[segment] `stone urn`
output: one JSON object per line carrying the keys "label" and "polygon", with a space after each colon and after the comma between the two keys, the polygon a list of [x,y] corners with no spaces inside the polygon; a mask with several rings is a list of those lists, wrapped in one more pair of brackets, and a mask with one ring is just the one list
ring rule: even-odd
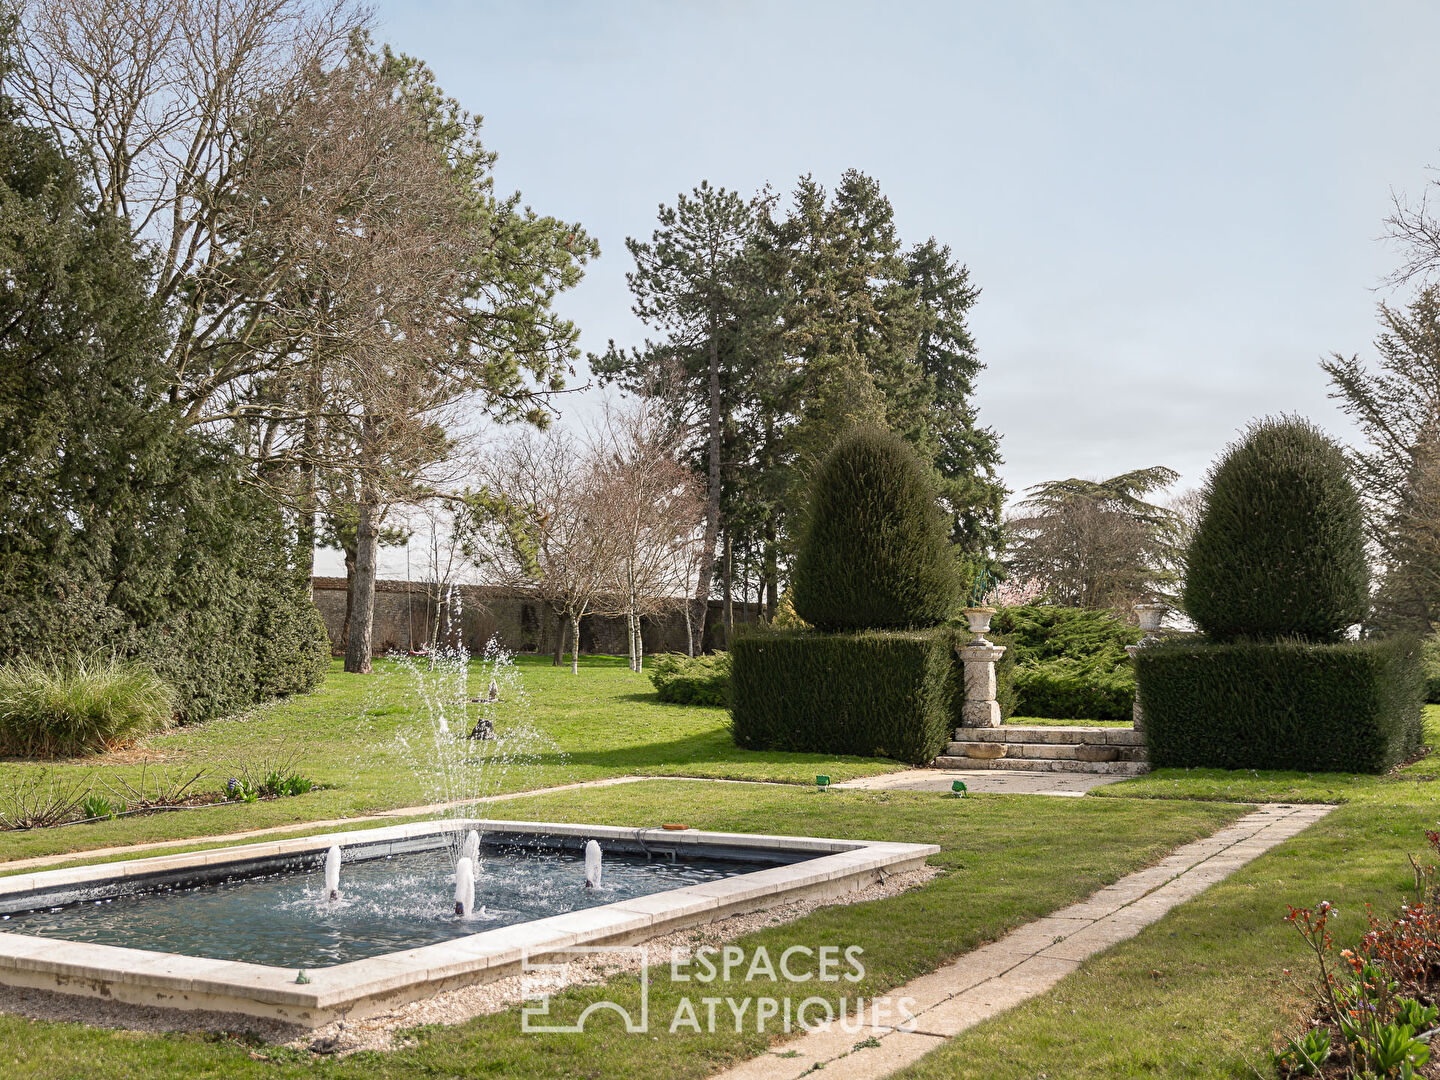
{"label": "stone urn", "polygon": [[1157,643],[1161,640],[1158,635],[1164,617],[1169,608],[1166,604],[1158,603],[1135,604],[1135,609],[1143,635],[1140,644],[1146,646]]}
{"label": "stone urn", "polygon": [[988,607],[966,607],[964,611],[971,633],[975,635],[971,644],[987,645],[992,644],[983,636],[990,630],[990,624],[996,609]]}

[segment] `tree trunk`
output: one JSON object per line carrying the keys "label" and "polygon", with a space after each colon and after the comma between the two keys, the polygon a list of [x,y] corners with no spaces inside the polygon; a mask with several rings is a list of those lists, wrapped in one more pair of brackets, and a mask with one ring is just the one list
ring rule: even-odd
{"label": "tree trunk", "polygon": [[356,553],[353,547],[346,546],[344,550],[344,562],[346,574],[346,608],[339,643],[342,653],[347,649],[349,637],[353,607],[354,584],[356,561]]}
{"label": "tree trunk", "polygon": [[687,639],[687,656],[693,659],[695,655],[695,644],[692,611],[692,606],[688,601],[683,606]]}
{"label": "tree trunk", "polygon": [[318,366],[312,363],[307,386],[305,419],[302,428],[301,491],[299,501],[299,524],[297,540],[300,551],[300,565],[306,576],[307,595],[313,600],[314,555],[317,536],[316,519],[318,513],[316,456],[317,424],[314,414],[318,406]]}
{"label": "tree trunk", "polygon": [[[344,670],[353,673],[370,673],[372,669],[372,642],[375,589],[379,541],[380,507],[373,481],[367,479],[361,482],[357,517],[355,578],[351,592],[353,596],[351,626],[345,654]],[[361,423],[361,458],[368,457],[366,445],[369,441],[368,420]]]}
{"label": "tree trunk", "polygon": [[707,423],[708,429],[707,498],[703,556],[695,599],[700,625],[701,650],[703,650],[713,572],[713,567],[720,526],[720,506],[722,427],[720,369],[717,322],[712,316],[708,349],[709,372]]}
{"label": "tree trunk", "polygon": [[724,531],[724,541],[722,571],[723,624],[725,633],[725,648],[729,650],[733,637],[734,614],[733,609],[733,559],[732,540],[728,524]]}
{"label": "tree trunk", "polygon": [[767,520],[764,537],[764,578],[766,619],[772,621],[775,617],[778,605],[778,560],[776,538],[773,520]]}
{"label": "tree trunk", "polygon": [[569,623],[561,612],[555,612],[557,618],[556,627],[556,639],[552,666],[558,667],[562,666]]}
{"label": "tree trunk", "polygon": [[580,615],[572,613],[571,617],[572,647],[572,674],[578,675],[579,636],[580,626]]}

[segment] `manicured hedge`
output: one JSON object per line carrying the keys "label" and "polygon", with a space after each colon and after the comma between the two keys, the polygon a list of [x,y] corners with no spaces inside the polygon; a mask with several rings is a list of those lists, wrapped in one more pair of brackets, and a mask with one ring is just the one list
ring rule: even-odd
{"label": "manicured hedge", "polygon": [[958,723],[964,680],[954,653],[957,633],[949,626],[922,631],[900,632],[865,631],[851,634],[826,634],[815,632],[770,632],[738,638],[732,645],[731,727],[736,744],[745,748],[888,757],[916,764],[930,763],[944,748]]}
{"label": "manicured hedge", "polygon": [[1239,441],[1231,445],[1210,472],[1202,494],[1203,508],[1187,551],[1183,604],[1185,611],[1211,641],[1302,639],[1319,643],[1341,642],[1348,628],[1362,621],[1369,607],[1370,564],[1365,551],[1363,508],[1342,447],[1310,422],[1298,417],[1277,417],[1254,422]]}
{"label": "manicured hedge", "polygon": [[729,653],[722,652],[692,658],[676,654],[666,654],[655,657],[650,663],[649,676],[662,702],[682,704],[711,705],[724,705],[728,699],[731,668]]}
{"label": "manicured hedge", "polygon": [[1163,645],[1142,649],[1137,658],[1137,677],[1151,762],[1157,767],[1259,768],[1310,771],[1381,772],[1412,755],[1422,747],[1422,684],[1417,640],[1402,637],[1375,641],[1316,644],[1295,642]]}
{"label": "manicured hedge", "polygon": [[958,604],[958,567],[948,537],[949,519],[937,505],[937,495],[926,467],[910,444],[885,428],[856,427],[841,438],[819,466],[797,546],[791,585],[795,613],[818,630],[844,632],[866,629],[912,629],[937,625],[953,615]]}

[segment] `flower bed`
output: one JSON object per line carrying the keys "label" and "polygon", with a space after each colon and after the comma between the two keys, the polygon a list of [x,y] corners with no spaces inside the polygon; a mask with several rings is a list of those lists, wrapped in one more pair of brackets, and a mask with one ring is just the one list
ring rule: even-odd
{"label": "flower bed", "polygon": [[[1356,947],[1335,953],[1330,925],[1338,912],[1326,901],[1313,908],[1290,908],[1286,917],[1315,954],[1318,969],[1316,1017],[1304,1032],[1286,1037],[1274,1060],[1282,1077],[1320,1076],[1358,1080],[1374,1077],[1407,1079],[1440,1076],[1440,1070],[1430,1064],[1432,1039],[1440,1030],[1435,994],[1440,982],[1440,883],[1435,865],[1423,865],[1412,858],[1416,887],[1415,902],[1402,904],[1398,915],[1388,920],[1365,908],[1369,929]],[[1431,847],[1440,852],[1440,831],[1425,832]]]}

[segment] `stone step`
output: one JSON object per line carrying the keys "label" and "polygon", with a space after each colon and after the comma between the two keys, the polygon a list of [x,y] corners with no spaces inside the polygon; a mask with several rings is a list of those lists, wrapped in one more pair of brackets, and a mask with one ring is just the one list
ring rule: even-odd
{"label": "stone step", "polygon": [[967,756],[942,755],[933,762],[935,767],[961,770],[986,769],[1016,771],[1090,773],[1113,775],[1136,776],[1149,771],[1149,764],[1143,761],[1085,761],[1069,759],[1027,758],[1010,758],[980,759]]}
{"label": "stone step", "polygon": [[1093,762],[1124,761],[1143,761],[1147,759],[1146,748],[1141,746],[1081,743],[1050,744],[1046,743],[1010,743],[958,741],[947,744],[947,755],[985,760],[1011,759],[1062,760]]}
{"label": "stone step", "polygon": [[1073,744],[1104,744],[1122,746],[1144,746],[1144,732],[1128,727],[1109,727],[1003,725],[994,727],[956,728],[955,740],[966,742]]}

